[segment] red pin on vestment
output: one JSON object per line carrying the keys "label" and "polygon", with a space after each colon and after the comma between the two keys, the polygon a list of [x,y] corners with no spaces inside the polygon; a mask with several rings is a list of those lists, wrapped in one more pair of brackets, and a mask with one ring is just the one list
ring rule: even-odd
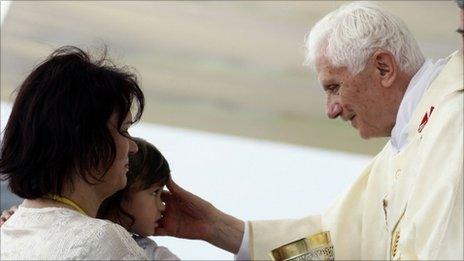
{"label": "red pin on vestment", "polygon": [[427,123],[434,109],[434,108],[435,107],[431,106],[429,111],[425,113],[425,115],[423,117],[418,129],[418,132],[421,133],[421,132]]}

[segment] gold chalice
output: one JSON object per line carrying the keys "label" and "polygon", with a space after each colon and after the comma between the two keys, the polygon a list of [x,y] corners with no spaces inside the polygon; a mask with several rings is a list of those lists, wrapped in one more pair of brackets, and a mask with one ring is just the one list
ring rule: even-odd
{"label": "gold chalice", "polygon": [[326,232],[321,232],[308,237],[297,240],[279,247],[271,251],[269,254],[274,261],[297,261],[320,260],[334,260],[334,253],[329,231],[324,231]]}

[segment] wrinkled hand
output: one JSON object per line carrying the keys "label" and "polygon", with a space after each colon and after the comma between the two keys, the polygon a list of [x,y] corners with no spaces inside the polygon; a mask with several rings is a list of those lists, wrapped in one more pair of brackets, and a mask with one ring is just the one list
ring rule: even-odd
{"label": "wrinkled hand", "polygon": [[163,216],[159,223],[161,225],[156,230],[156,235],[167,235],[181,238],[206,240],[214,223],[214,213],[219,210],[216,210],[213,205],[197,196],[183,189],[171,180],[167,184],[169,191],[163,191],[162,199],[166,206]]}
{"label": "wrinkled hand", "polygon": [[197,239],[204,240],[223,249],[233,253],[237,253],[243,236],[244,222],[226,214],[215,208],[212,204],[185,190],[171,180],[166,184],[169,191],[164,191],[162,195],[162,199],[166,206],[163,216],[159,223],[161,225],[155,230],[155,235],[170,236],[189,239]]}
{"label": "wrinkled hand", "polygon": [[10,209],[3,211],[0,217],[0,226],[2,226],[14,213],[17,209],[17,206],[12,206]]}

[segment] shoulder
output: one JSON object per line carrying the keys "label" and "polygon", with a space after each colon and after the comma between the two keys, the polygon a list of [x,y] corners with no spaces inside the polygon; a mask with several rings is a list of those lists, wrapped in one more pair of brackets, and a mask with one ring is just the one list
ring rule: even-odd
{"label": "shoulder", "polygon": [[[444,138],[444,136],[462,136],[463,122],[463,117],[462,112],[464,104],[464,99],[463,90],[451,93],[446,96],[440,101],[430,106],[429,112],[431,109],[432,111],[428,113],[428,121],[425,126],[423,130],[423,134],[427,136],[433,136],[437,135],[436,138]],[[424,115],[421,120],[423,122],[427,112],[424,112]]]}
{"label": "shoulder", "polygon": [[139,235],[133,235],[132,237],[139,246],[144,249],[149,248],[156,248],[157,246],[156,242],[153,240],[147,237],[137,236]]}
{"label": "shoulder", "polygon": [[94,260],[113,259],[117,260],[130,259],[147,260],[146,256],[133,240],[127,231],[118,225],[107,221],[89,217],[68,209],[58,208],[24,208],[20,206],[15,214],[1,229],[2,238],[10,244],[1,244],[2,252],[2,257],[16,259],[90,259]]}
{"label": "shoulder", "polygon": [[426,124],[424,129],[433,129],[433,132],[442,131],[443,127],[447,128],[453,126],[462,129],[462,125],[458,121],[462,119],[463,97],[463,74],[462,55],[458,53],[454,53],[450,58],[448,62],[437,78],[432,83],[421,99],[411,118],[410,131],[409,129],[410,134],[417,132],[419,126]]}
{"label": "shoulder", "polygon": [[61,212],[62,220],[62,229],[65,229],[67,235],[72,235],[72,239],[68,243],[69,256],[73,256],[79,259],[114,259],[118,260],[133,259],[138,259],[140,260],[147,259],[143,251],[136,243],[128,232],[121,226],[110,221],[89,217],[74,211],[65,210]]}
{"label": "shoulder", "polygon": [[93,259],[117,259],[121,260],[130,259],[147,259],[147,258],[144,252],[132,238],[130,234],[125,229],[119,225],[108,221],[95,219],[93,223],[95,226],[85,226],[86,231],[83,229],[79,235],[81,235],[80,245],[78,247],[84,251],[83,258],[86,256]]}

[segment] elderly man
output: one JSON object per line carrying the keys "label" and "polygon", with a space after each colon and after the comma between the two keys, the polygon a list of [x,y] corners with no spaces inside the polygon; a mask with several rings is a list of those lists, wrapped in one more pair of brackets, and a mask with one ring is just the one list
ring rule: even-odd
{"label": "elderly man", "polygon": [[435,63],[425,60],[414,38],[402,21],[390,13],[370,3],[361,2],[346,5],[328,14],[312,28],[307,43],[308,50],[307,61],[316,70],[318,78],[326,93],[328,117],[334,119],[338,117],[350,122],[363,138],[391,136],[390,140],[345,194],[320,216],[312,216],[297,220],[258,221],[244,222],[221,212],[205,201],[182,189],[173,182],[169,183],[170,194],[165,195],[167,207],[163,224],[164,228],[160,233],[180,237],[202,239],[231,252],[238,253],[237,259],[269,259],[269,251],[283,244],[323,231],[330,231],[336,258],[353,260],[362,259],[463,259],[463,61],[462,52],[457,52]]}

